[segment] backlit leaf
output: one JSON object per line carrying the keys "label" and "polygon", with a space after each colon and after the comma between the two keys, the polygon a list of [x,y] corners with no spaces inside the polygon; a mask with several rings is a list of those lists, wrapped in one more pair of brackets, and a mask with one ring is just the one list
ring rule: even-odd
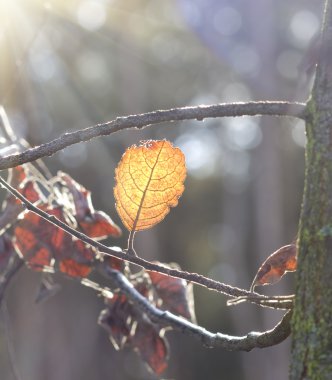
{"label": "backlit leaf", "polygon": [[268,285],[273,284],[279,281],[283,275],[287,272],[291,272],[296,271],[297,263],[297,249],[295,244],[290,244],[280,248],[269,256],[263,263],[259,269],[256,275],[250,288],[252,292],[256,286],[261,285]]}
{"label": "backlit leaf", "polygon": [[159,223],[168,213],[171,207],[175,207],[178,203],[178,199],[182,194],[184,190],[184,182],[186,175],[185,159],[183,154],[179,148],[173,147],[171,143],[165,140],[153,141],[155,140],[142,141],[140,146],[133,146],[126,150],[115,172],[116,185],[114,191],[116,202],[116,209],[128,231],[134,231],[147,229]]}

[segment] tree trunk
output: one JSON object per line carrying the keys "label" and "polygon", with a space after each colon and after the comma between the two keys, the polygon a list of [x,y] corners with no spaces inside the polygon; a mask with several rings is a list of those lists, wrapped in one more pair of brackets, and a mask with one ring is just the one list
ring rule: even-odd
{"label": "tree trunk", "polygon": [[324,19],[315,81],[311,99],[308,104],[308,115],[306,123],[307,142],[306,155],[306,171],[304,195],[299,231],[299,252],[295,309],[292,322],[292,330],[293,334],[290,379],[332,379],[332,0],[326,0]]}

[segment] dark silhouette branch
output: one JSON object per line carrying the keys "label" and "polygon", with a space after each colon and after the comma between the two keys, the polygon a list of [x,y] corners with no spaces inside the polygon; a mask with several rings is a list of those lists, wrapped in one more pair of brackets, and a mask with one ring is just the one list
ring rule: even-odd
{"label": "dark silhouette branch", "polygon": [[75,237],[98,249],[101,254],[108,255],[115,257],[139,266],[147,270],[158,272],[194,283],[227,295],[233,297],[247,297],[247,301],[257,304],[262,304],[262,306],[283,309],[291,309],[293,304],[293,299],[291,295],[288,299],[276,297],[269,297],[225,284],[203,276],[199,274],[174,269],[145,260],[137,256],[131,255],[127,253],[118,247],[108,247],[101,243],[90,238],[81,232],[77,231],[60,220],[35,206],[1,177],[0,178],[0,184],[23,203],[27,210],[31,211]]}
{"label": "dark silhouette branch", "polygon": [[207,118],[269,115],[274,116],[289,116],[304,119],[306,118],[306,105],[303,103],[293,103],[281,101],[262,101],[258,102],[236,103],[230,103],[191,107],[175,108],[167,110],[160,110],[142,114],[123,117],[119,117],[112,121],[101,123],[85,129],[63,134],[59,137],[47,143],[26,150],[21,153],[9,155],[5,157],[0,158],[0,170],[7,169],[51,155],[67,147],[77,143],[88,141],[96,137],[109,135],[118,131],[131,128],[136,128],[140,129],[148,126],[165,122],[170,122],[195,119],[201,121]]}
{"label": "dark silhouette branch", "polygon": [[211,348],[222,348],[231,351],[249,351],[255,348],[264,348],[278,344],[287,338],[291,334],[290,321],[292,312],[288,311],[277,325],[273,329],[262,332],[251,332],[244,336],[232,336],[219,333],[213,333],[198,325],[192,323],[167,311],[161,310],[153,305],[143,296],[139,293],[122,273],[113,269],[106,268],[107,274],[114,284],[121,289],[121,290],[141,312],[145,313],[152,322],[165,327],[170,327],[185,334],[193,337],[199,340],[205,346]]}

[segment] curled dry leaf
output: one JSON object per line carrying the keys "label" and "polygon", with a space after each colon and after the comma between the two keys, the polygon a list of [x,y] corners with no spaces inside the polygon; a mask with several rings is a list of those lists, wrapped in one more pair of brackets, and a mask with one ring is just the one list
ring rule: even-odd
{"label": "curled dry leaf", "polygon": [[122,233],[121,229],[113,221],[110,216],[101,211],[96,211],[92,203],[91,196],[91,192],[86,189],[85,187],[78,183],[70,176],[66,173],[60,171],[58,174],[59,179],[64,183],[72,199],[72,202],[74,206],[73,214],[81,230],[87,235],[92,238],[98,239],[104,239],[110,236],[115,237],[120,237]]}
{"label": "curled dry leaf", "polygon": [[[16,218],[23,210],[20,202],[11,194],[7,199],[2,213],[6,218],[0,218],[0,222],[7,224],[7,220],[14,220],[13,239],[15,249],[31,269],[41,271],[57,270],[71,277],[82,278],[87,277],[93,268],[96,254],[95,249],[72,237],[68,233],[32,212],[25,212],[20,220]],[[11,184],[16,186],[19,192],[25,196],[30,202],[37,203],[40,209],[75,228],[79,229],[93,238],[100,239],[110,236],[118,238],[121,234],[121,230],[112,220],[109,216],[101,211],[95,211],[91,199],[91,193],[65,173],[61,172],[57,176],[50,179],[51,186],[45,186],[50,193],[43,194],[40,187],[41,183],[30,174],[28,166],[20,166],[11,170],[9,179]],[[114,258],[108,258],[109,265],[122,271],[121,262]]]}
{"label": "curled dry leaf", "polygon": [[[68,244],[70,236],[60,229],[42,218],[38,215],[32,212],[27,212],[21,220],[17,224],[14,230],[14,240],[16,249],[32,269],[42,271],[44,267],[51,266],[51,262],[54,254]],[[52,208],[45,206],[39,206],[43,211],[47,211],[50,215],[54,216],[63,221],[63,212],[61,207]]]}
{"label": "curled dry leaf", "polygon": [[[33,212],[27,212],[21,220],[17,224],[14,230],[14,243],[17,251],[25,261],[30,268],[37,271],[42,271],[53,266],[55,261],[56,268],[71,277],[85,277],[91,272],[93,261],[95,254],[94,250],[79,240],[73,239],[70,235],[60,228],[50,223]],[[66,214],[64,209],[60,206],[53,207],[45,204],[38,207],[44,211],[62,221],[66,221]]]}
{"label": "curled dry leaf", "polygon": [[133,347],[138,353],[142,359],[153,373],[160,375],[166,370],[168,363],[168,356],[169,349],[167,340],[164,336],[163,331],[158,330],[158,328],[149,322],[142,320],[138,324],[135,330],[135,334],[130,338],[130,342]]}
{"label": "curled dry leaf", "polygon": [[102,311],[98,319],[98,323],[109,333],[109,337],[111,342],[116,350],[122,349],[127,342],[129,337],[133,334],[134,328],[134,322],[132,314],[132,304],[128,302],[126,295],[119,293],[114,293],[113,297],[106,299],[107,308]]}
{"label": "curled dry leaf", "polygon": [[168,213],[171,207],[175,207],[178,203],[178,199],[182,194],[184,190],[184,182],[186,175],[185,159],[183,154],[179,148],[173,147],[171,143],[165,140],[159,141],[150,140],[141,142],[140,146],[133,146],[126,150],[115,172],[116,185],[114,191],[116,202],[116,209],[123,223],[129,231],[135,231],[147,229],[159,223]]}
{"label": "curled dry leaf", "polygon": [[[8,182],[14,187],[26,198],[31,202],[35,203],[39,201],[41,197],[41,193],[38,189],[38,187],[30,178],[28,167],[25,165],[13,168],[9,170]],[[0,218],[0,228],[4,230],[8,229],[12,225],[16,222],[18,217],[24,209],[20,201],[13,196],[12,194],[8,194],[5,200],[2,205],[2,208]]]}
{"label": "curled dry leaf", "polygon": [[[153,289],[157,299],[157,306],[183,317],[195,323],[196,319],[194,305],[193,285],[182,279],[172,277],[158,272],[146,271],[150,278]],[[170,267],[180,269],[177,265],[171,263]],[[156,262],[160,265],[162,263]]]}
{"label": "curled dry leaf", "polygon": [[287,272],[291,272],[296,271],[297,263],[297,249],[295,244],[290,244],[280,248],[269,256],[263,263],[258,270],[256,275],[250,288],[250,291],[253,291],[256,286],[263,285],[268,285],[273,284],[279,281],[283,276]]}
{"label": "curled dry leaf", "polygon": [[[125,347],[129,347],[135,350],[139,355],[149,370],[158,375],[165,371],[167,367],[168,357],[168,343],[163,330],[158,325],[153,323],[139,312],[133,304],[128,300],[127,296],[119,292],[115,292],[112,297],[106,299],[106,307],[99,316],[98,323],[108,332],[110,340],[115,349],[119,350]],[[150,297],[150,289],[141,277],[135,285],[136,290],[149,300]]]}

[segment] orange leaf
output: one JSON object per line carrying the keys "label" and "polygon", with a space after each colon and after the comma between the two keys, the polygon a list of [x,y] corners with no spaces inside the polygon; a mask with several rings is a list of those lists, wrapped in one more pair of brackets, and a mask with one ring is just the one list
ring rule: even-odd
{"label": "orange leaf", "polygon": [[184,182],[186,175],[185,159],[183,154],[179,148],[174,148],[171,143],[165,140],[159,141],[150,140],[141,142],[140,146],[133,146],[126,150],[115,172],[116,185],[114,191],[116,202],[116,209],[128,231],[134,231],[148,229],[160,222],[168,213],[171,207],[175,207],[178,203],[178,199],[182,194],[184,190]]}
{"label": "orange leaf", "polygon": [[250,288],[251,292],[257,285],[268,285],[273,284],[279,281],[283,275],[287,272],[291,272],[296,271],[297,263],[297,250],[296,245],[290,244],[280,248],[269,256],[263,263],[259,269],[256,275]]}

